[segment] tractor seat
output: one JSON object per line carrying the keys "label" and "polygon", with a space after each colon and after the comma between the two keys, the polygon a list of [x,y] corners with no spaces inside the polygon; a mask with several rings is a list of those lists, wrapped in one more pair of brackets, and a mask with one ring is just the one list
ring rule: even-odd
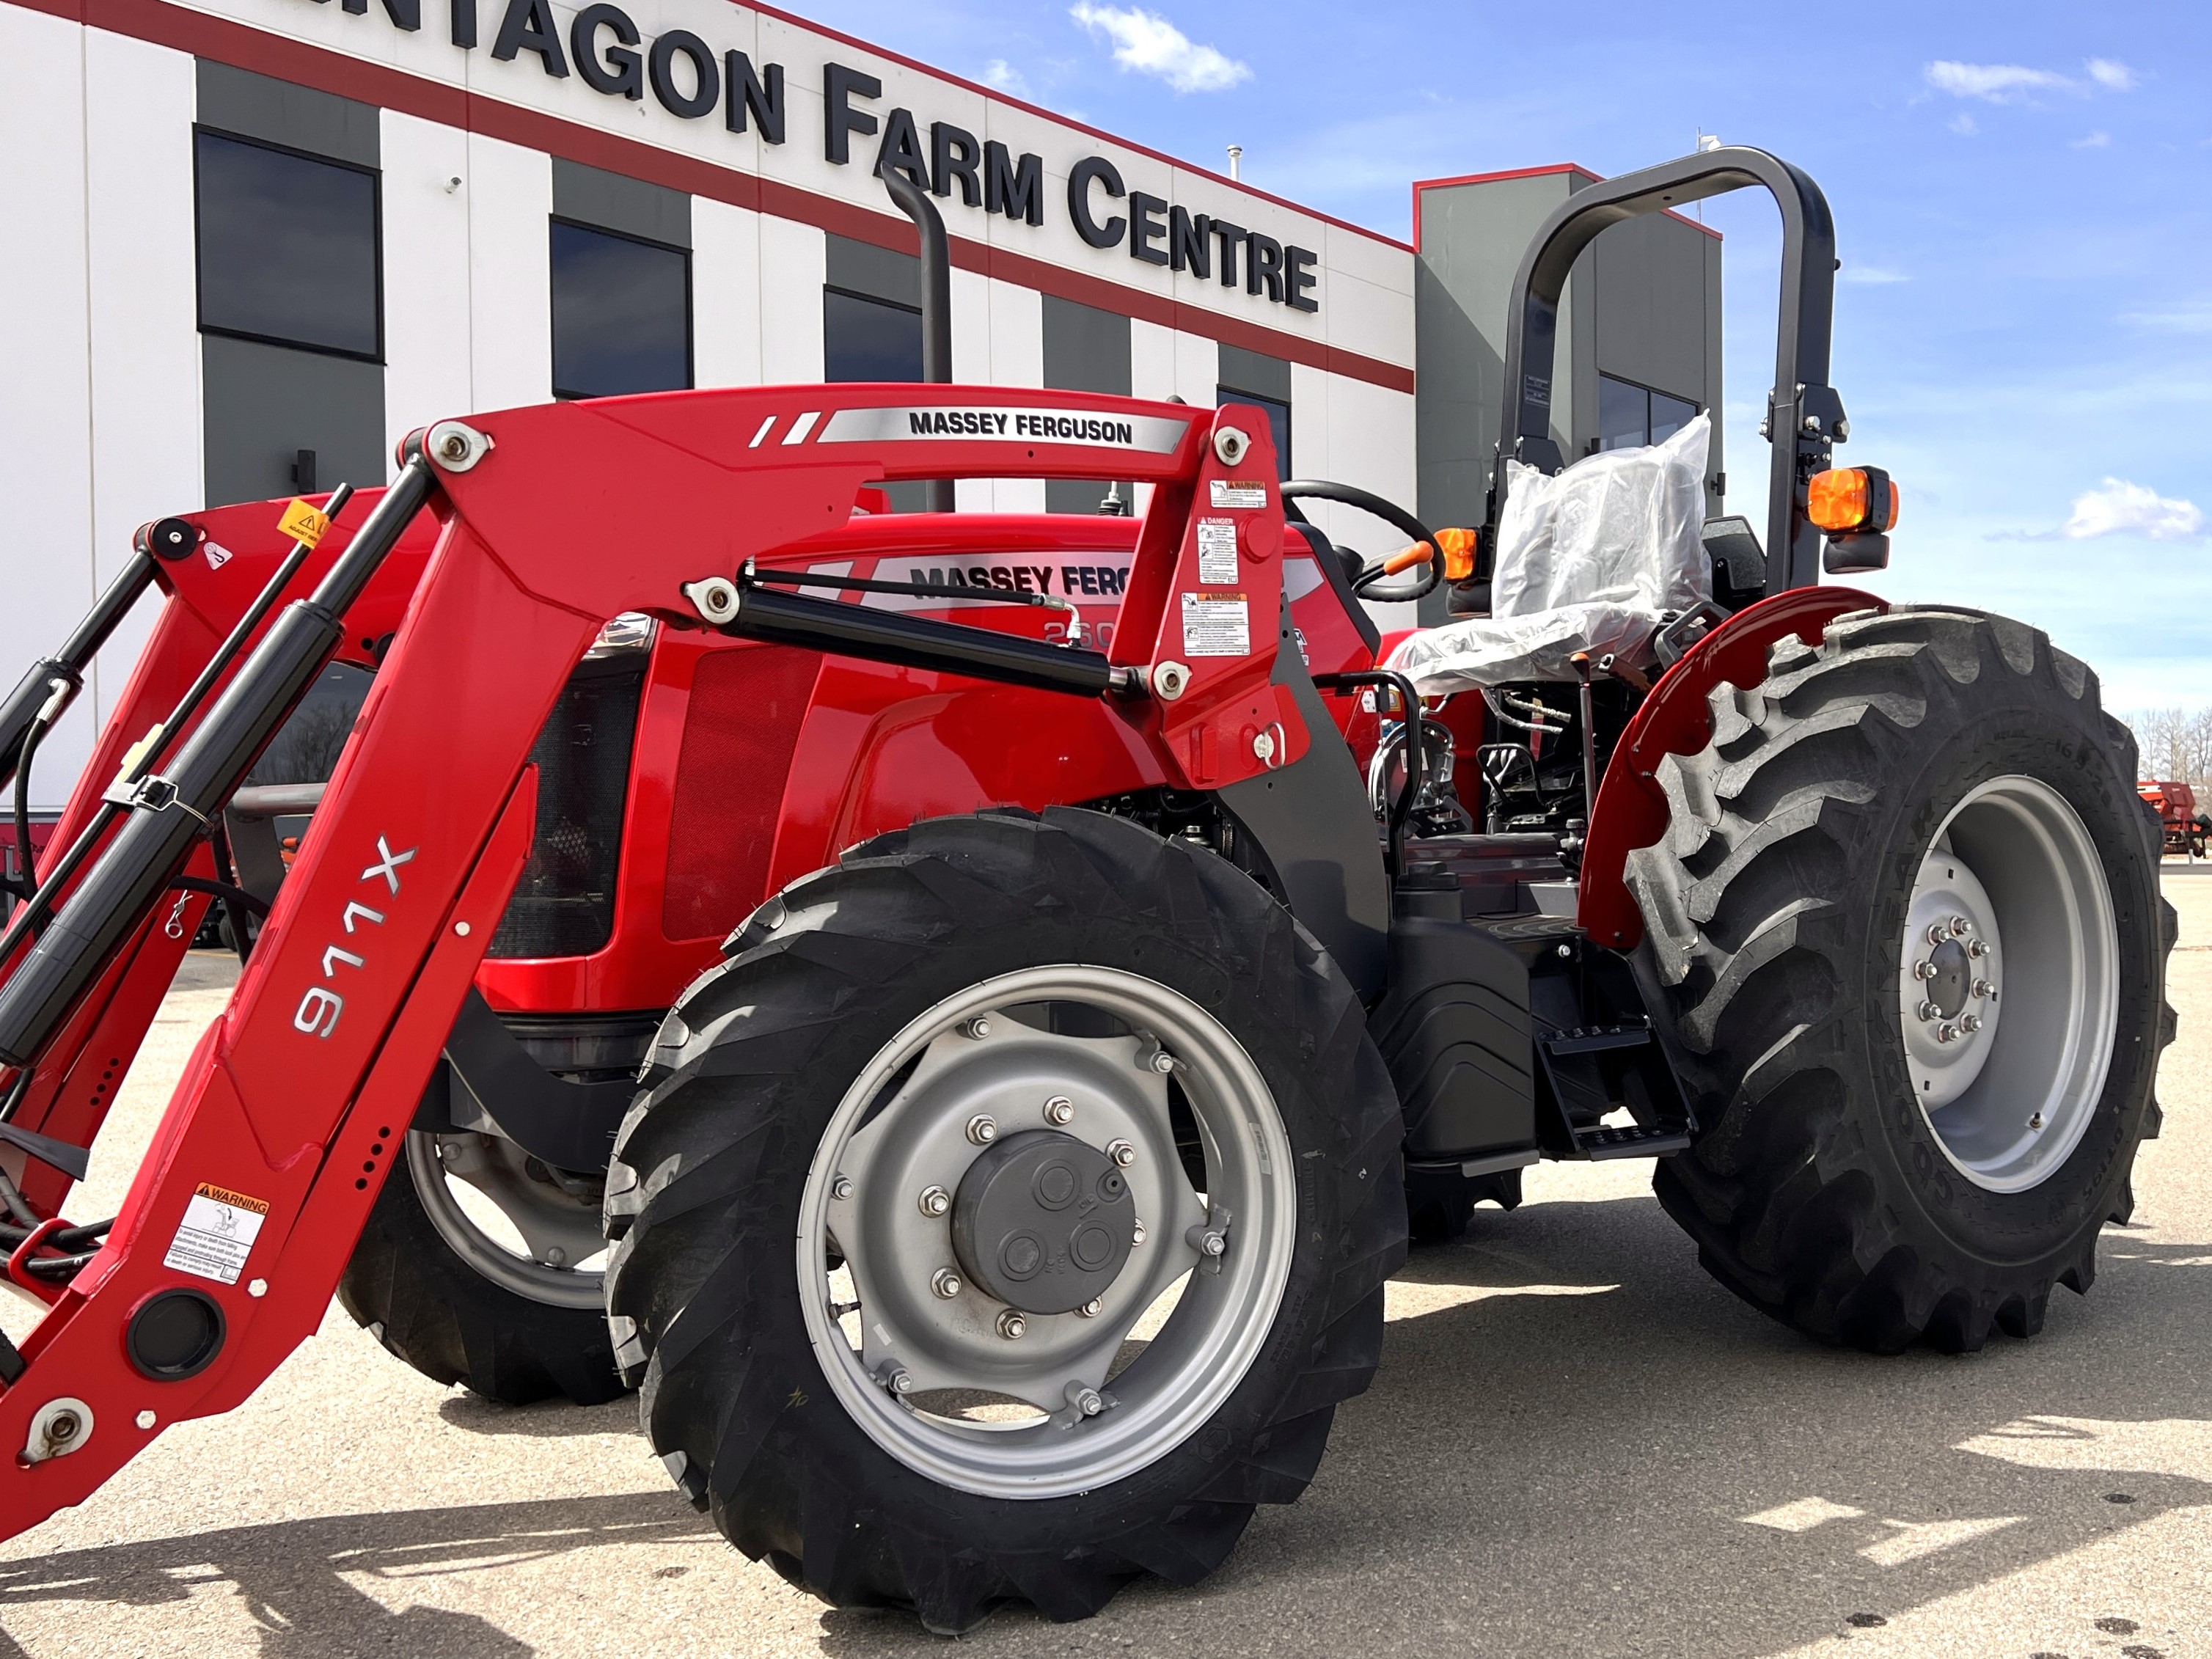
{"label": "tractor seat", "polygon": [[1577,653],[1643,670],[1658,660],[1656,634],[1674,618],[1711,604],[1711,573],[1702,540],[1709,417],[1702,414],[1661,444],[1590,455],[1553,477],[1514,461],[1507,464],[1508,499],[1498,532],[1490,613],[1412,634],[1392,653],[1387,666],[1407,673],[1425,696],[1529,681],[1574,681]]}

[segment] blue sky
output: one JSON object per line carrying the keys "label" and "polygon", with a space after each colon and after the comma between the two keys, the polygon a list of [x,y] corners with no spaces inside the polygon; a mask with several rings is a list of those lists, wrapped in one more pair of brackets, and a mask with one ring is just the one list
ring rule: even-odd
{"label": "blue sky", "polygon": [[[1773,150],[1810,171],[1834,206],[1844,261],[1833,376],[1854,421],[1846,459],[1887,465],[1903,483],[1905,511],[1890,573],[1866,583],[1897,599],[1949,599],[2029,619],[2100,670],[2115,709],[2212,702],[2212,10],[2202,5],[1867,4],[1840,12],[1771,4],[1627,5],[1594,0],[1550,12],[1498,5],[1076,0],[954,0],[928,6],[854,0],[805,7],[819,21],[1206,165],[1241,143],[1249,182],[1397,236],[1408,235],[1412,179],[1567,161],[1612,173],[1688,151],[1698,130]],[[1771,360],[1777,237],[1765,201],[1741,195],[1705,205],[1728,238],[1727,420],[1733,507],[1764,521],[1757,423]]]}

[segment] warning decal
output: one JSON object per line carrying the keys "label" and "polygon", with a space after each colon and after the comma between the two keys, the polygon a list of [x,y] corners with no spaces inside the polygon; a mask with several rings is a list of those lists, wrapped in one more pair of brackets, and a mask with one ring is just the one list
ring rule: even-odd
{"label": "warning decal", "polygon": [[1239,580],[1236,521],[1225,519],[1200,518],[1197,526],[1199,577],[1200,582],[1209,585],[1233,586]]}
{"label": "warning decal", "polygon": [[1183,654],[1188,657],[1247,656],[1251,651],[1248,601],[1243,592],[1227,596],[1185,592],[1181,595]]}
{"label": "warning decal", "polygon": [[1210,481],[1211,506],[1215,508],[1262,508],[1268,501],[1265,483],[1255,480],[1237,480],[1214,478]]}
{"label": "warning decal", "polygon": [[204,1182],[197,1187],[164,1259],[164,1267],[228,1285],[235,1285],[270,1206],[267,1201]]}

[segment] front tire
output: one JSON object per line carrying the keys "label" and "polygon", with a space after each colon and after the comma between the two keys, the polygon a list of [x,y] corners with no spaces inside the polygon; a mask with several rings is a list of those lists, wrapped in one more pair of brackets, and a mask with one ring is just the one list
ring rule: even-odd
{"label": "front tire", "polygon": [[2160,827],[2135,792],[2135,748],[2125,726],[2102,713],[2095,677],[2033,629],[1976,612],[1902,609],[1840,620],[1817,649],[1785,639],[1758,689],[1717,688],[1712,740],[1699,755],[1668,757],[1659,773],[1674,809],[1668,840],[1631,855],[1629,878],[1648,922],[1641,971],[1660,988],[1704,1129],[1691,1150],[1660,1164],[1654,1188],[1716,1277],[1757,1308],[1822,1339],[1889,1352],[1923,1339],[1948,1351],[1978,1350],[1993,1325],[2020,1337],[2039,1329],[2052,1284],[2087,1291],[2100,1228],[2130,1211],[2130,1172],[2139,1140],[2156,1131],[2155,1063],[2173,1028],[2162,984],[2174,923],[2158,889]]}
{"label": "front tire", "polygon": [[[1086,1617],[1140,1571],[1193,1583],[1222,1562],[1260,1503],[1294,1501],[1316,1468],[1337,1403],[1364,1390],[1380,1355],[1382,1284],[1406,1249],[1397,1105],[1355,994],[1321,948],[1251,879],[1205,851],[1086,811],[929,820],[866,844],[764,905],[670,1015],[618,1143],[608,1184],[609,1316],[653,1444],[684,1489],[737,1547],[834,1604],[907,1606],[939,1632],[969,1629],[997,1602],[1026,1599],[1054,1620]],[[1082,1307],[991,1275],[1035,1262],[975,1242],[988,1228],[971,1179],[1024,1142],[1061,1148],[1103,1194],[1119,1179],[1111,1146],[1145,1235]],[[1206,1194],[1194,1194],[1176,1152],[1178,1101],[1204,1143]],[[1228,1239],[1210,1274],[1199,1246],[1218,1224]]]}

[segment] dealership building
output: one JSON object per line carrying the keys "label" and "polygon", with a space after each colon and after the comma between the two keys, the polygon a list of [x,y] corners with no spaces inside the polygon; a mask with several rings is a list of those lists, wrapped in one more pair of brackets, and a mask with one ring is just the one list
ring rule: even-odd
{"label": "dealership building", "polygon": [[[395,439],[434,417],[555,399],[688,386],[918,378],[921,334],[914,232],[873,175],[888,164],[936,194],[951,237],[953,374],[961,381],[1260,404],[1273,422],[1286,473],[1364,485],[1439,524],[1478,520],[1498,414],[1506,289],[1532,228],[1592,173],[1565,165],[1416,183],[1410,246],[774,9],[704,0],[581,5],[528,0],[0,0],[0,52],[12,73],[0,110],[0,200],[11,235],[0,285],[12,327],[0,445],[15,544],[0,642],[16,665],[49,651],[127,555],[133,528],[170,512],[386,479]],[[1563,308],[1555,434],[1567,455],[1662,436],[1719,394],[1720,242],[1702,226],[1673,216],[1615,227],[1584,256]],[[138,617],[45,750],[36,796],[59,804],[149,618]],[[958,486],[963,510],[1096,512],[1097,484],[985,479]],[[1374,552],[1389,533],[1350,515],[1330,527]]]}

